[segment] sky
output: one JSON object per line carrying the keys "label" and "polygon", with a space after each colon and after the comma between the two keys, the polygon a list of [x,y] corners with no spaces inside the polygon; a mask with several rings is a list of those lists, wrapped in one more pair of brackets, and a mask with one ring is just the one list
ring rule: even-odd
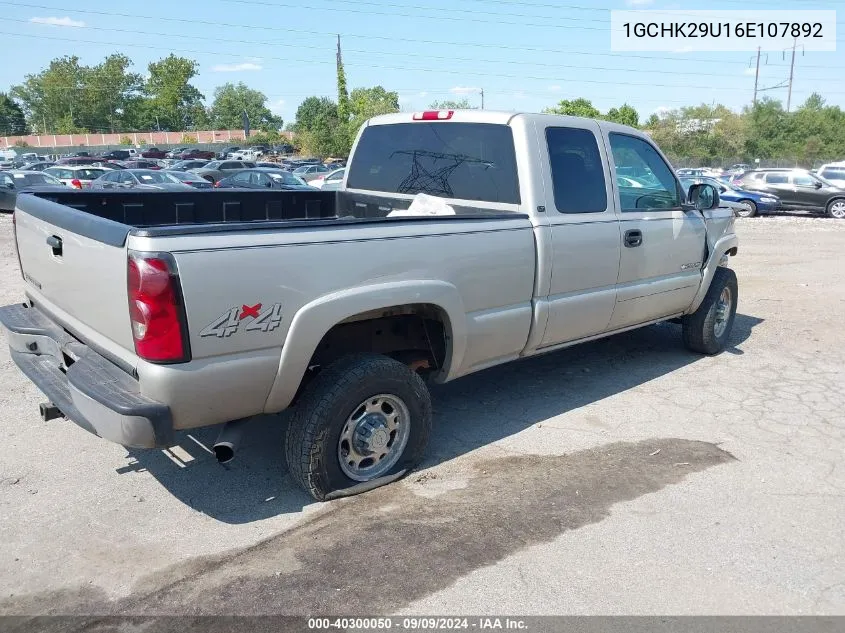
{"label": "sky", "polygon": [[[614,53],[610,51],[610,9],[836,9],[839,4],[837,52],[797,52],[792,97],[793,108],[816,90],[830,103],[845,107],[845,2],[801,0],[714,0],[706,2],[639,0],[251,0],[116,1],[0,0],[0,33],[7,63],[0,65],[0,92],[45,68],[52,58],[74,54],[85,64],[96,64],[109,54],[120,51],[135,61],[134,71],[145,74],[147,64],[173,53],[198,61],[200,73],[193,82],[211,103],[215,87],[227,82],[242,82],[264,93],[272,110],[291,122],[301,100],[312,95],[336,97],[335,46],[340,34],[349,89],[379,85],[399,93],[402,110],[422,110],[435,100],[465,98],[479,107],[483,88],[485,109],[539,111],[563,99],[586,98],[602,111],[628,102],[645,118],[653,112],[704,103],[721,103],[738,111],[753,99],[755,53],[751,52],[685,52],[683,47],[672,53]],[[789,53],[771,52],[762,54],[759,88],[780,85],[789,77]],[[786,102],[786,87],[759,92]]]}

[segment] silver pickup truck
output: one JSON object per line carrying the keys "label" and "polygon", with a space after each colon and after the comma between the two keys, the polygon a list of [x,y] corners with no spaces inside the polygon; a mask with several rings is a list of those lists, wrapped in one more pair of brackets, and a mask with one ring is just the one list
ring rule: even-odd
{"label": "silver pickup truck", "polygon": [[[397,478],[421,460],[431,428],[432,409],[426,382],[442,383],[499,364],[662,321],[680,321],[686,346],[697,353],[716,354],[727,345],[737,305],[737,280],[725,263],[738,250],[732,213],[719,207],[718,191],[703,183],[684,191],[662,152],[640,131],[611,123],[569,117],[480,111],[439,111],[389,115],[370,120],[359,132],[341,191],[51,192],[20,195],[13,219],[26,299],[0,310],[14,361],[49,399],[40,405],[42,418],[66,417],[94,434],[131,447],[167,447],[178,430],[226,423],[215,449],[221,460],[231,459],[243,419],[292,407],[285,450],[291,474],[316,500],[361,491]],[[619,186],[618,169],[638,186]]]}

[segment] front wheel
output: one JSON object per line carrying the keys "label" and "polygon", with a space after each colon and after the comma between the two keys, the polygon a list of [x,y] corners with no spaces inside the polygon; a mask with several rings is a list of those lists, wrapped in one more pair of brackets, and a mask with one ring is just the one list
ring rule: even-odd
{"label": "front wheel", "polygon": [[735,212],[736,216],[744,218],[750,218],[756,216],[758,211],[756,203],[750,200],[740,200],[739,202],[746,206],[742,207],[744,208],[736,209]]}
{"label": "front wheel", "polygon": [[402,363],[385,356],[373,354],[359,354],[340,359],[319,374],[305,390],[291,418],[286,437],[286,457],[292,477],[317,500],[323,500],[340,491],[353,492],[371,488],[365,484],[381,480],[386,483],[417,464],[422,458],[431,430],[431,402],[427,388],[418,374]]}
{"label": "front wheel", "polygon": [[836,199],[829,202],[826,209],[827,215],[833,218],[840,219],[845,219],[845,199]]}
{"label": "front wheel", "polygon": [[683,341],[686,347],[692,351],[710,355],[718,354],[726,348],[731,332],[736,313],[738,296],[738,284],[734,271],[726,267],[718,267],[703,301],[694,313],[684,316],[682,320]]}

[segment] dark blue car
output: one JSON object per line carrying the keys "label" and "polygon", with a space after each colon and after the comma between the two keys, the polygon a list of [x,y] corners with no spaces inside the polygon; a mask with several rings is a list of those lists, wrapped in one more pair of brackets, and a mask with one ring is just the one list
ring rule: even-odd
{"label": "dark blue car", "polygon": [[720,199],[730,202],[743,204],[743,208],[735,208],[735,214],[740,217],[753,217],[759,213],[773,213],[781,210],[782,205],[779,198],[768,193],[758,192],[736,188],[730,184],[706,177],[701,177],[690,179],[682,179],[682,183],[687,190],[691,184],[705,183],[716,187],[719,192]]}

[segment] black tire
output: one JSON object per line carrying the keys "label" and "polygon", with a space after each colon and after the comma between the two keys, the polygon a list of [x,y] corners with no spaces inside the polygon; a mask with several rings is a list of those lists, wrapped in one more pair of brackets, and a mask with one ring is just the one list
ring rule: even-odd
{"label": "black tire", "polygon": [[[684,316],[682,320],[683,341],[686,347],[692,351],[713,356],[723,351],[726,347],[729,340],[737,308],[738,292],[738,285],[735,273],[729,268],[719,266],[716,271],[703,301],[694,313]],[[721,333],[716,333],[718,304],[725,288],[730,291],[730,305],[728,309],[726,325]]]}
{"label": "black tire", "polygon": [[845,205],[845,199],[841,198],[837,198],[830,201],[829,202],[826,207],[826,213],[829,217],[837,219],[845,219],[845,208],[842,206]]}
{"label": "black tire", "polygon": [[410,429],[407,443],[395,465],[375,479],[389,478],[402,470],[409,470],[422,459],[431,431],[432,408],[428,389],[418,374],[405,365],[386,356],[374,354],[359,354],[342,358],[322,371],[305,390],[295,408],[287,432],[285,449],[287,462],[292,478],[317,500],[323,501],[330,493],[351,488],[364,482],[348,477],[341,468],[338,449],[344,427],[348,419],[360,405],[376,394],[388,394],[400,398],[410,413]]}
{"label": "black tire", "polygon": [[735,215],[739,217],[748,218],[755,217],[758,212],[757,206],[755,202],[747,199],[744,199],[737,202],[747,204],[748,210],[744,212],[742,211],[735,211]]}

